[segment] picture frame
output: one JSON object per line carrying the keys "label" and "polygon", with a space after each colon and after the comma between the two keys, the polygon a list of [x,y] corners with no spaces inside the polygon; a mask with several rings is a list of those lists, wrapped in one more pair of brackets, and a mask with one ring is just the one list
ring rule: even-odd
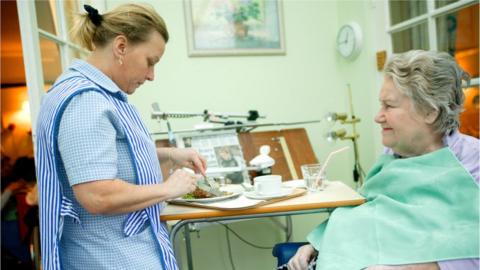
{"label": "picture frame", "polygon": [[184,0],[184,4],[188,51],[188,56],[214,56],[249,55],[285,55],[285,44],[283,20],[283,10],[281,0]]}
{"label": "picture frame", "polygon": [[246,163],[243,156],[243,152],[236,131],[227,131],[225,132],[208,132],[202,133],[180,134],[176,134],[177,147],[184,148],[193,148],[206,159],[207,165],[206,175],[210,177],[224,177],[226,183],[239,184],[249,181],[248,171],[246,171]]}

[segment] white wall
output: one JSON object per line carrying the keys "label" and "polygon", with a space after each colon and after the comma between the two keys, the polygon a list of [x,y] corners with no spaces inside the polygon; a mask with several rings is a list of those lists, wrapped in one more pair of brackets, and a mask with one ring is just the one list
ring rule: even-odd
{"label": "white wall", "polygon": [[[156,68],[156,80],[147,84],[138,90],[130,99],[138,108],[151,131],[166,131],[165,122],[160,125],[150,118],[151,102],[158,101],[162,110],[200,112],[206,109],[213,111],[246,112],[250,109],[256,109],[268,116],[267,122],[284,122],[320,119],[328,111],[348,111],[346,83],[352,84],[354,103],[357,116],[363,119],[359,127],[361,135],[360,145],[363,150],[361,156],[366,168],[370,166],[374,157],[370,149],[372,145],[371,137],[373,118],[371,107],[372,95],[376,95],[375,76],[375,56],[369,32],[365,33],[364,50],[354,62],[343,60],[335,51],[335,37],[339,25],[354,19],[367,29],[371,8],[370,1],[354,1],[288,0],[283,2],[287,54],[283,56],[192,57],[188,58],[183,8],[181,0],[163,1],[149,1],[164,18],[167,23],[171,36],[165,55]],[[305,126],[309,133],[311,142],[318,157],[322,161],[330,150],[349,144],[349,142],[338,142],[333,145],[327,144],[322,135],[332,128],[328,123]],[[345,162],[352,162],[353,153],[350,153],[336,159],[328,173],[331,178],[350,180],[350,172],[344,169]],[[174,129],[190,129],[200,118],[192,120],[171,120]],[[108,8],[122,3],[122,1],[107,2]],[[337,171],[334,167],[341,165],[342,169]],[[351,160],[345,160],[349,155]]]}
{"label": "white wall", "polygon": [[[346,82],[352,85],[355,113],[362,121],[358,127],[360,135],[360,154],[363,167],[367,172],[374,161],[379,143],[373,118],[376,109],[378,89],[375,56],[377,35],[374,15],[377,1],[283,0],[286,46],[287,54],[283,56],[187,57],[187,48],[183,6],[180,0],[147,1],[165,18],[171,37],[165,55],[156,68],[156,80],[141,87],[129,100],[138,107],[151,132],[159,131],[160,126],[150,118],[151,102],[158,101],[162,110],[198,112],[208,109],[212,111],[243,112],[254,109],[268,115],[267,122],[281,122],[300,121],[322,118],[327,111],[348,112]],[[200,231],[198,239],[192,232],[195,269],[230,269],[223,227],[211,227]],[[335,51],[335,39],[339,25],[354,20],[362,26],[364,33],[364,47],[359,57],[353,62],[342,59]],[[270,250],[260,250],[248,246],[231,236],[236,269],[271,269],[275,263]],[[267,219],[237,223],[231,226],[250,241],[266,246],[283,241],[283,234]],[[329,145],[321,136],[332,127],[326,123],[305,126],[318,159],[323,161],[329,151],[351,143],[347,141]],[[341,180],[352,186],[351,171],[353,164],[353,150],[334,158],[328,169],[328,178]],[[303,241],[307,233],[323,219],[321,215],[294,217],[294,240]],[[171,120],[174,129],[189,129],[201,119],[189,120]],[[123,3],[123,1],[107,1],[107,8]],[[186,266],[183,253],[181,259]],[[162,131],[166,129],[163,122]]]}

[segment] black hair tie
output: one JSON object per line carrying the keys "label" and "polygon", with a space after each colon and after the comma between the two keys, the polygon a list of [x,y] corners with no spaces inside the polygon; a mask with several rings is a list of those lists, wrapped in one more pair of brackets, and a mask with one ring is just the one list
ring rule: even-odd
{"label": "black hair tie", "polygon": [[103,19],[101,15],[99,14],[98,10],[89,5],[86,5],[85,3],[84,8],[85,10],[88,14],[89,19],[92,21],[95,26],[100,26],[101,23]]}

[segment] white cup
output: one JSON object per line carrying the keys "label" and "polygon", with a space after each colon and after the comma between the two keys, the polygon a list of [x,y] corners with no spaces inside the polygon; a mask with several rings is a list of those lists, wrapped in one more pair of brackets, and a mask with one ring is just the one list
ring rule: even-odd
{"label": "white cup", "polygon": [[255,192],[259,195],[270,195],[277,194],[281,192],[282,182],[282,176],[280,175],[268,175],[264,176],[254,177],[254,188]]}

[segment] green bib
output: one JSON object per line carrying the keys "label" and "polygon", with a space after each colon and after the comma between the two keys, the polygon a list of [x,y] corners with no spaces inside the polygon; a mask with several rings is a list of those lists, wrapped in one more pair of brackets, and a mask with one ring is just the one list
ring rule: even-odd
{"label": "green bib", "polygon": [[441,261],[446,260],[479,257],[479,188],[472,177],[459,162],[449,148],[443,148],[434,152],[413,158],[397,159],[390,155],[382,155],[368,175],[360,193],[368,200],[365,204],[355,207],[337,208],[331,215],[328,221],[319,226],[306,237],[319,252],[317,264],[317,270],[337,269],[342,270],[352,270],[361,269],[373,265],[394,265]]}

